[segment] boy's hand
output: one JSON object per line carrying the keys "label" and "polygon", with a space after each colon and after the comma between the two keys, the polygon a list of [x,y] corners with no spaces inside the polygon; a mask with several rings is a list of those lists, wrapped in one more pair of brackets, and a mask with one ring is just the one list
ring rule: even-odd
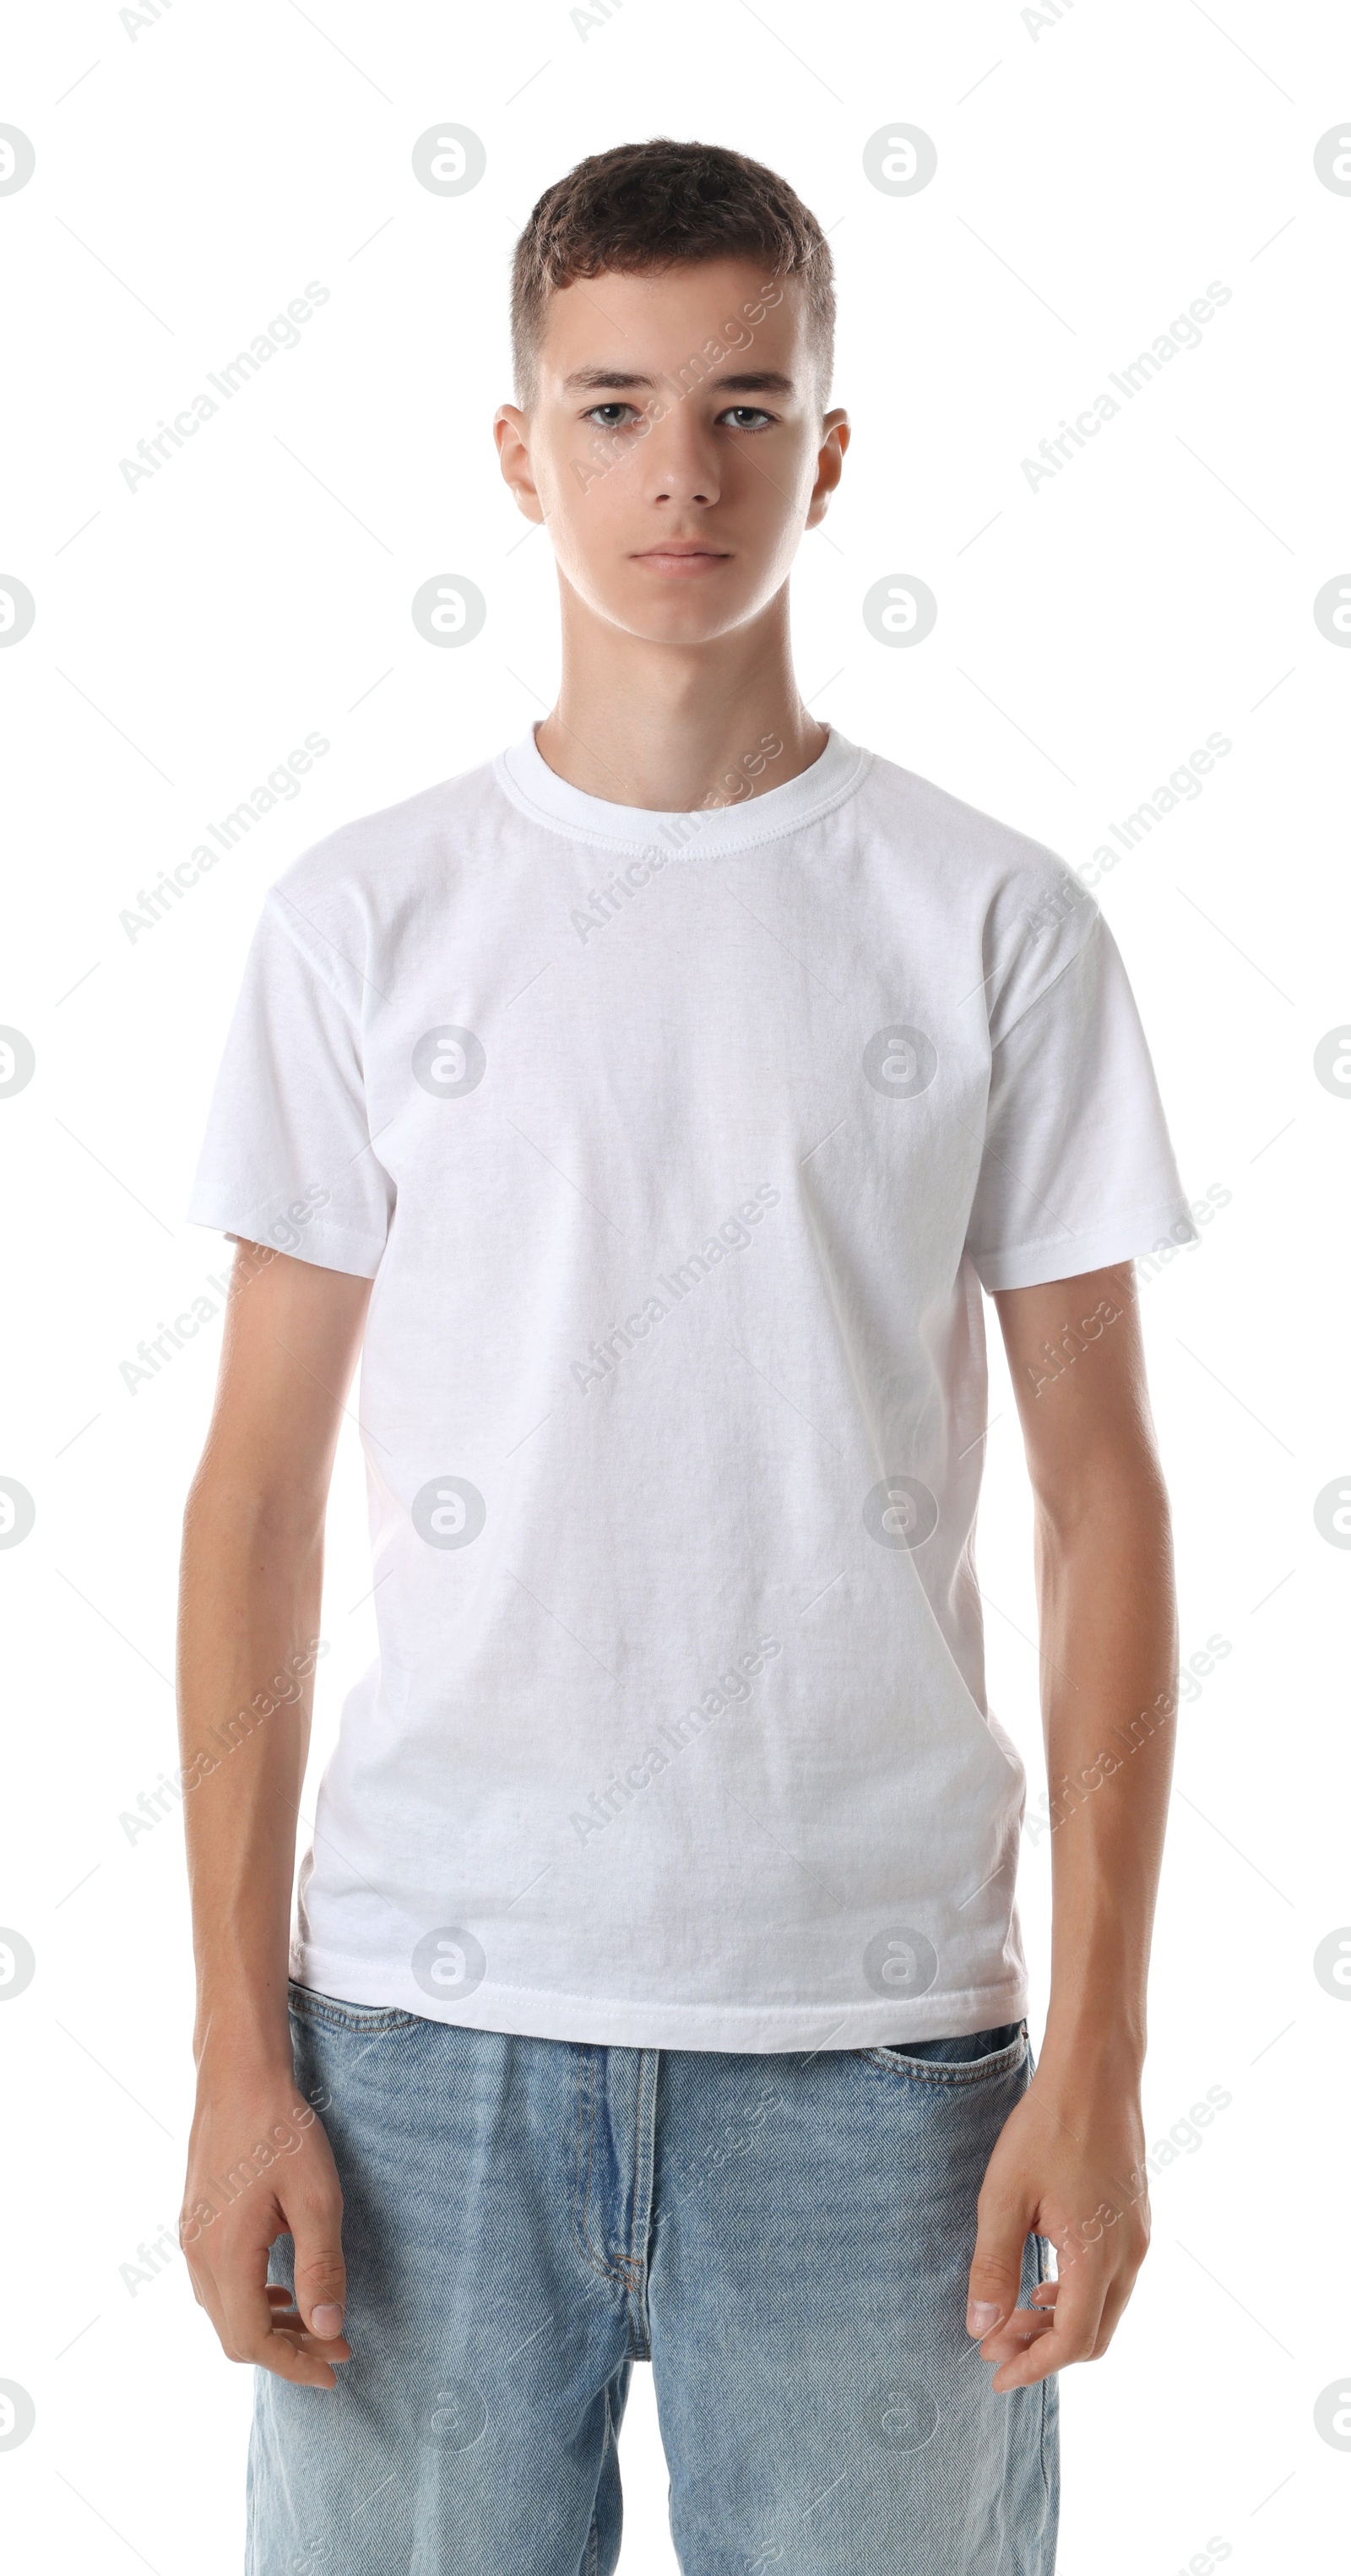
{"label": "boy's hand", "polygon": [[[980,2337],[981,2359],[999,2364],[991,2384],[999,2394],[1033,2384],[1072,2362],[1099,2358],[1106,2351],[1149,2245],[1149,2205],[1145,2187],[1143,2130],[1137,2086],[1129,2079],[1085,2087],[1047,2073],[1043,2064],[1003,2129],[989,2163],[978,2203],[978,2238],[969,2278],[968,2331]],[[1017,2308],[1024,2242],[1030,2232],[1046,2237],[1056,2246],[1060,2276],[1036,2289],[1032,2308]]]}
{"label": "boy's hand", "polygon": [[[341,2244],[342,2194],[328,2139],[313,2109],[299,2099],[293,2078],[286,2069],[212,2071],[202,2063],[179,2232],[197,2300],[206,2309],[229,2359],[256,2364],[297,2385],[330,2389],[337,2385],[332,2365],[350,2358],[350,2347],[342,2333],[345,2275]],[[267,2283],[268,2255],[275,2238],[288,2232],[295,2241],[295,2303],[284,2288]]]}

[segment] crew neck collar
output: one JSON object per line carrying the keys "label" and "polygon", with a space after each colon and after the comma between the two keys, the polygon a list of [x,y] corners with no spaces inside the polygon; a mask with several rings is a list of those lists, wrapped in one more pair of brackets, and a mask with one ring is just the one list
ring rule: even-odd
{"label": "crew neck collar", "polygon": [[609,802],[579,790],[552,770],[538,750],[533,725],[521,740],[499,754],[493,764],[496,781],[512,803],[533,821],[574,838],[600,843],[615,850],[642,854],[655,848],[700,858],[763,845],[822,818],[858,789],[872,756],[832,729],[818,759],[794,778],[737,805],[672,813]]}

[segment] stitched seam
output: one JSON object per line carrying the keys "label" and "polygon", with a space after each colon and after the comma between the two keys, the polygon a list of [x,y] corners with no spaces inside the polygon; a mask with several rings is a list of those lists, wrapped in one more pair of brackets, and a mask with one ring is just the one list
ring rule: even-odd
{"label": "stitched seam", "polygon": [[587,2141],[585,2165],[583,2161],[583,2106],[587,2089],[591,2089],[591,2123],[594,2132],[594,2089],[591,2078],[592,2052],[583,2047],[578,2054],[577,2119],[577,2166],[572,2212],[573,2233],[580,2252],[593,2268],[597,2268],[585,2232],[586,2203],[589,2192],[591,2141]]}
{"label": "stitched seam", "polygon": [[[193,1185],[192,1200],[193,1207],[208,1206],[212,1214],[188,1220],[239,1238],[254,1241],[261,1239],[258,1232],[249,1233],[249,1221],[269,1205],[269,1198],[254,1198],[244,1202],[236,1198],[234,1183],[203,1174],[199,1184]],[[312,1220],[311,1241],[322,1240],[330,1249],[354,1252],[379,1262],[388,1238],[378,1239],[351,1226]],[[247,1213],[234,1213],[243,1208]]]}
{"label": "stitched seam", "polygon": [[[640,2055],[638,2094],[635,2117],[635,2157],[629,2254],[617,2257],[609,2276],[622,2284],[630,2297],[637,2288],[634,2253],[634,2224],[636,2220],[637,2164],[642,2098],[642,2059]],[[632,2344],[633,2336],[632,2324],[630,2320],[630,2338]]]}
{"label": "stitched seam", "polygon": [[309,924],[364,986],[369,981],[362,967],[357,966],[318,928],[318,924],[278,885],[273,885],[265,901],[265,911],[276,919],[295,952],[337,1003],[348,1023],[360,1059],[360,1020],[346,995],[342,992],[331,968],[310,950],[288,916],[293,915]]}
{"label": "stitched seam", "polygon": [[[1164,1199],[1150,1198],[1121,1204],[1105,1214],[1091,1229],[1080,1229],[1078,1233],[1088,1232],[1091,1240],[1093,1235],[1113,1231],[1119,1226],[1140,1218],[1163,1217],[1186,1209],[1187,1203],[1179,1194]],[[1063,1241],[1061,1233],[1049,1232],[1038,1237],[1028,1238],[1013,1244],[999,1244],[978,1248],[967,1246],[974,1264],[1014,1259],[1024,1254],[1036,1254]],[[1071,1241],[1079,1239],[1072,1232]]]}
{"label": "stitched seam", "polygon": [[[649,2051],[639,2053],[637,2098],[635,2116],[635,2146],[629,2255],[630,2277],[629,2281],[630,2299],[629,2332],[633,2358],[649,2358],[650,2348],[644,2312],[645,2262],[639,2255],[637,2243],[640,2160],[649,2077],[648,2070]],[[650,2079],[655,2087],[655,2063]],[[650,2191],[647,2215],[650,2219]]]}
{"label": "stitched seam", "polygon": [[[521,1998],[553,2005],[580,2004],[590,2012],[600,2008],[632,2010],[630,1999],[565,1988],[528,1986],[489,1980],[477,1991],[486,1997]],[[804,2009],[799,2005],[735,2007],[736,2017],[758,2024],[767,2018],[778,2020],[800,2020]],[[947,1999],[955,2013],[969,2004],[995,2009],[988,1987],[955,1989]],[[343,1965],[368,1967],[369,1959],[325,1949],[321,1955]],[[677,2008],[688,2018],[702,2018],[707,2010],[702,2005]],[[873,2004],[854,2004],[847,2008],[852,2015],[875,2010]],[[492,2025],[455,2022],[444,2026],[478,2030]],[[1011,1978],[1005,1981],[1011,1992],[1022,1992],[1022,1981]],[[670,2045],[696,2047],[698,2042],[684,2041]],[[440,2019],[436,2016],[416,2015],[418,2019]],[[527,2033],[523,2036],[546,2036],[550,2034]],[[1007,2018],[1016,2018],[1011,2008]],[[630,2042],[612,2042],[619,2047]]]}
{"label": "stitched seam", "polygon": [[637,2095],[635,2113],[633,2174],[631,2198],[631,2214],[628,2265],[632,2277],[631,2286],[637,2290],[639,2265],[637,2246],[638,2207],[641,2142],[646,2093],[646,2074],[647,2052],[639,2054]]}
{"label": "stitched seam", "polygon": [[318,2008],[309,1999],[299,2004],[292,1998],[288,1998],[288,2008],[298,2019],[317,2022],[325,2026],[376,2036],[406,2028],[416,2028],[421,2018],[398,2008],[370,2008],[374,2017],[357,2017],[348,2012],[326,2006]]}
{"label": "stitched seam", "polygon": [[[578,2184],[573,2203],[574,2234],[583,2257],[601,2278],[627,2288],[631,2287],[623,2271],[615,2271],[591,2245],[586,2226],[590,2181],[593,2161],[596,2112],[595,2049],[585,2048],[581,2053],[578,2094]],[[591,2106],[584,2177],[581,2164],[581,2107],[583,2081],[589,2090]]]}
{"label": "stitched seam", "polygon": [[[627,2253],[619,2256],[610,2272],[610,2277],[623,2285],[631,2300],[639,2289],[636,2235],[639,2147],[643,2101],[643,2056],[640,2052],[634,2135],[635,2148],[631,2202],[630,2239]],[[629,2316],[630,2345],[635,2357],[642,2357],[634,2333],[633,2318]]]}
{"label": "stitched seam", "polygon": [[[565,819],[537,803],[512,775],[502,754],[503,766],[495,781],[503,795],[535,824],[566,838],[584,841],[594,847],[645,857],[653,842],[614,836],[571,817]],[[721,857],[753,848],[769,847],[817,824],[856,795],[872,765],[873,755],[863,749],[849,778],[832,791],[823,791],[820,803],[792,822],[781,822],[779,827],[723,843],[722,847],[704,852],[704,857]],[[697,812],[723,809],[693,809]]]}
{"label": "stitched seam", "polygon": [[1019,2043],[1013,2043],[1010,2050],[1000,2052],[988,2062],[976,2061],[974,2065],[931,2063],[907,2060],[900,2062],[890,2057],[880,2047],[857,2051],[893,2077],[947,2086],[969,2086],[988,2079],[995,2074],[1009,2071],[1020,2062],[1016,2054]]}
{"label": "stitched seam", "polygon": [[992,1043],[992,1054],[1005,1043],[1026,1017],[1051,995],[1061,980],[1085,958],[1103,918],[1099,907],[1087,896],[1091,911],[1087,929],[1072,954],[1038,993],[1025,1003],[1016,1016]]}
{"label": "stitched seam", "polygon": [[574,2241],[586,2260],[592,2260],[585,2236],[585,2212],[584,2185],[589,2186],[590,2147],[584,2167],[583,2159],[583,2106],[590,2065],[590,2052],[579,2048],[578,2055],[576,2161],[576,2173],[571,2218]]}
{"label": "stitched seam", "polygon": [[900,2079],[921,2082],[947,2089],[968,2089],[998,2073],[1011,2071],[1018,2060],[1000,2058],[971,2072],[960,2067],[928,2066],[909,2062],[901,2063],[889,2058],[879,2049],[861,2051],[884,2071]]}

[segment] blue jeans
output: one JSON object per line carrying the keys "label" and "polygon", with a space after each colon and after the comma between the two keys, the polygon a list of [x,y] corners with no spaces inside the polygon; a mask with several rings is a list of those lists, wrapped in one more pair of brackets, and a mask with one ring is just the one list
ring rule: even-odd
{"label": "blue jeans", "polygon": [[[1026,2025],[895,2049],[767,2055],[604,2048],[458,2028],[291,1988],[297,2081],[326,2124],[342,2184],[351,2354],[334,2393],[297,2388],[259,2371],[249,2471],[249,2576],[609,2576],[620,2556],[621,2496],[616,2442],[634,2359],[650,2360],[670,2477],[673,2544],[686,2576],[1051,2576],[1059,2496],[1055,2382],[997,2396],[963,2321],[978,2191],[994,2141],[1030,2081]],[[1044,2273],[1045,2244],[1027,2239],[1021,2303]],[[272,2278],[289,2284],[292,2245],[273,2247]]]}

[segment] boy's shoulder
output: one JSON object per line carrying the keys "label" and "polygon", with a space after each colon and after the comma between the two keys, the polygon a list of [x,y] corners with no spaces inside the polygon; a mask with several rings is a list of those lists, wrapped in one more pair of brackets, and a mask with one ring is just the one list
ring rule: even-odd
{"label": "boy's shoulder", "polygon": [[[850,842],[909,934],[932,953],[980,954],[992,1013],[1057,975],[1091,935],[1099,910],[1082,879],[1047,846],[929,779],[875,752],[857,754],[855,789],[821,815],[833,843]],[[471,895],[475,882],[504,883],[502,861],[532,829],[516,800],[503,790],[502,754],[343,824],[303,851],[273,885],[268,903],[303,948],[344,946],[358,934],[368,947],[400,934],[418,935],[437,905]],[[786,818],[786,835],[802,827]]]}
{"label": "boy's shoulder", "polygon": [[880,757],[873,758],[862,794],[888,866],[897,870],[896,907],[911,941],[925,943],[931,955],[970,959],[993,1037],[1000,1036],[1075,963],[1099,930],[1103,916],[1084,879],[1047,845],[965,801],[941,786]]}
{"label": "boy's shoulder", "polygon": [[860,793],[866,810],[900,855],[918,863],[941,884],[949,876],[971,887],[1012,883],[1019,887],[1058,887],[1068,882],[1080,895],[1086,892],[1081,880],[1051,848],[1014,825],[984,811],[934,781],[873,752]]}
{"label": "boy's shoulder", "polygon": [[[871,836],[878,835],[898,860],[915,859],[930,868],[986,878],[1028,877],[1050,883],[1074,875],[1049,847],[942,786],[874,751],[859,759],[857,794],[832,809],[847,824],[851,804]],[[302,852],[277,882],[289,891],[316,890],[342,879],[392,871],[443,856],[466,827],[508,823],[515,808],[502,792],[504,752],[428,786],[389,806],[346,821]]]}
{"label": "boy's shoulder", "polygon": [[396,803],[346,821],[301,852],[273,884],[272,895],[300,905],[341,895],[345,891],[364,892],[384,883],[394,886],[438,872],[464,829],[479,826],[495,803],[494,763],[490,761],[431,784]]}

